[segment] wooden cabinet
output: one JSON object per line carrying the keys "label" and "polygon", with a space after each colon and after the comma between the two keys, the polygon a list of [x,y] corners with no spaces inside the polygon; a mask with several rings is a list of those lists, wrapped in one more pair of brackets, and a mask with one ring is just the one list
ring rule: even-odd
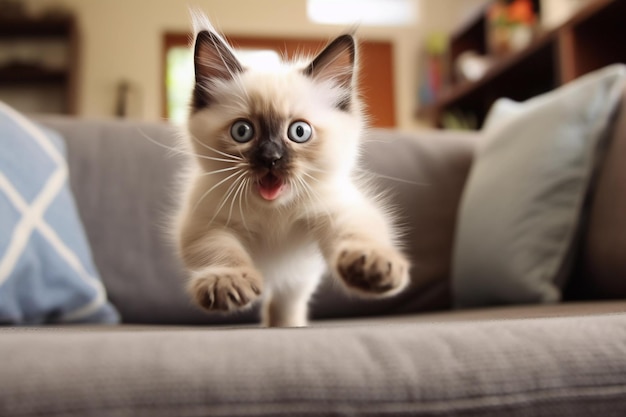
{"label": "wooden cabinet", "polygon": [[[434,104],[421,110],[420,115],[429,117],[434,125],[441,127],[446,113],[460,114],[475,118],[481,126],[491,105],[500,97],[507,97],[516,100],[525,100],[536,95],[544,93],[592,71],[613,63],[626,63],[626,0],[594,0],[561,26],[541,34],[526,48],[497,60],[481,79],[473,82],[456,80],[452,77],[450,88],[443,92]],[[482,13],[451,37],[450,58],[453,62],[463,51],[472,50],[482,54],[486,53],[486,16]]]}
{"label": "wooden cabinet", "polygon": [[78,50],[78,40],[75,20],[70,17],[48,18],[25,18],[0,18],[0,100],[5,102],[24,112],[29,112],[75,114],[77,110],[76,98]]}

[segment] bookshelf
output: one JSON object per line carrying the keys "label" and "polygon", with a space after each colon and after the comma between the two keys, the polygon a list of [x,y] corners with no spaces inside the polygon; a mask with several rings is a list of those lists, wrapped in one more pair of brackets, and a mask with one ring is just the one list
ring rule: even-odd
{"label": "bookshelf", "polygon": [[47,17],[37,18],[25,16],[21,17],[0,17],[0,59],[0,99],[24,112],[40,112],[70,114],[76,114],[77,106],[76,100],[78,49],[78,38],[75,21],[71,16]]}
{"label": "bookshelf", "polygon": [[[433,104],[419,110],[418,117],[427,117],[434,126],[443,127],[443,118],[448,113],[470,115],[476,119],[480,128],[494,100],[504,96],[516,100],[524,100],[549,91],[594,70],[613,63],[626,63],[626,25],[624,19],[626,15],[626,0],[595,0],[582,9],[561,26],[538,35],[529,46],[519,52],[510,54],[498,59],[480,79],[472,82],[458,80],[451,76],[450,85]],[[449,57],[452,63],[464,51],[471,50],[486,54],[486,20],[484,10],[462,27],[450,39]]]}

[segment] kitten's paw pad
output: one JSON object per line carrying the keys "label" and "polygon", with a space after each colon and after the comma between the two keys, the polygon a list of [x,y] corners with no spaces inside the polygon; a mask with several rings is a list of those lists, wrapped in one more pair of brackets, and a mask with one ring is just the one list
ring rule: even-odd
{"label": "kitten's paw pad", "polygon": [[262,281],[260,273],[250,268],[211,267],[202,271],[196,272],[192,277],[189,283],[188,288],[195,302],[207,310],[220,311],[227,312],[247,307],[255,300],[259,297],[262,291]]}
{"label": "kitten's paw pad", "polygon": [[336,270],[347,286],[359,292],[371,295],[392,295],[402,290],[409,283],[409,263],[401,253],[391,248],[375,248],[364,246],[346,245],[338,251],[336,263]]}

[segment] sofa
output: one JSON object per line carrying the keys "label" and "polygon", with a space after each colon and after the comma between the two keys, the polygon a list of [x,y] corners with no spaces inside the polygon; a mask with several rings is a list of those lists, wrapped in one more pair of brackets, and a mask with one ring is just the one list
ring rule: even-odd
{"label": "sofa", "polygon": [[166,236],[164,224],[173,201],[176,174],[186,159],[174,151],[178,129],[164,123],[87,120],[56,116],[32,116],[36,122],[59,133],[65,139],[71,187],[107,297],[121,316],[121,324],[85,324],[0,327],[0,415],[13,417],[44,416],[366,415],[457,416],[626,416],[626,211],[626,176],[626,109],[619,109],[612,120],[604,155],[589,184],[571,264],[558,301],[458,308],[452,282],[458,215],[477,149],[483,140],[483,133],[437,132],[406,133],[375,129],[367,135],[363,158],[377,185],[389,194],[406,230],[405,247],[413,263],[410,288],[393,298],[363,300],[346,293],[333,279],[326,279],[311,303],[311,325],[307,328],[259,328],[257,309],[228,316],[207,313],[192,305],[183,289],[185,275]]}

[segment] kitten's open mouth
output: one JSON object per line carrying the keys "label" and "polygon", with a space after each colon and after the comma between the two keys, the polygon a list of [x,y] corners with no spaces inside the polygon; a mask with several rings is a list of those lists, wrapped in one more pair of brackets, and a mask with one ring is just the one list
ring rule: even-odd
{"label": "kitten's open mouth", "polygon": [[276,200],[274,199],[278,198],[283,191],[285,187],[285,183],[282,178],[279,177],[270,172],[266,174],[258,180],[258,184],[259,192],[262,198],[269,201]]}

